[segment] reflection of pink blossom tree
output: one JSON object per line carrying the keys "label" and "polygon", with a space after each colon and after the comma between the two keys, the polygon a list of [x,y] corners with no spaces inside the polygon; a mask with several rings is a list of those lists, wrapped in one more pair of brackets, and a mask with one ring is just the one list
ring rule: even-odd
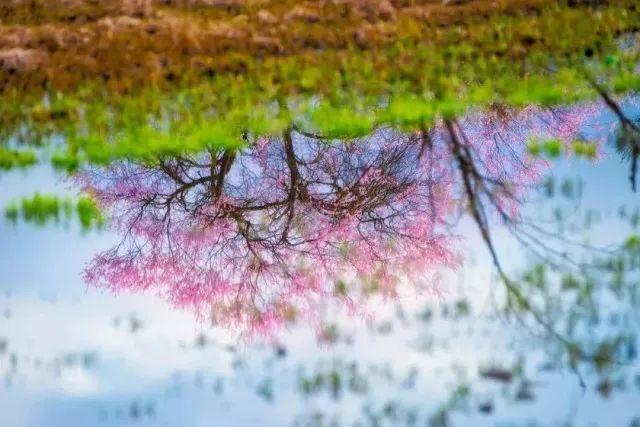
{"label": "reflection of pink blossom tree", "polygon": [[[353,308],[356,296],[372,288],[392,296],[399,281],[421,282],[438,266],[452,266],[456,260],[447,228],[456,201],[467,204],[477,223],[488,230],[487,213],[494,211],[507,220],[514,220],[524,189],[535,181],[539,167],[526,156],[527,134],[540,131],[541,111],[520,115],[495,108],[490,114],[469,116],[463,121],[447,120],[432,130],[409,134],[381,128],[368,138],[344,142],[327,142],[320,136],[294,127],[283,132],[281,138],[259,139],[246,150],[227,152],[212,150],[203,155],[167,158],[145,163],[122,163],[85,172],[81,178],[85,186],[110,213],[115,228],[125,236],[119,245],[95,257],[85,272],[87,281],[117,290],[155,290],[178,306],[186,307],[221,324],[238,326],[243,331],[266,333],[298,316],[310,316],[324,297],[340,298]],[[560,112],[546,131],[558,126],[556,135],[568,140],[577,132],[578,123],[570,124]]]}

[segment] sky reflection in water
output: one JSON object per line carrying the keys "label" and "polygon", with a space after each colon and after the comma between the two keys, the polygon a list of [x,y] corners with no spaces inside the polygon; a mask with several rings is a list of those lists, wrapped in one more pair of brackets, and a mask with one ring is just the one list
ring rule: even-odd
{"label": "sky reflection in water", "polygon": [[[596,378],[585,372],[587,389],[583,392],[574,373],[549,364],[554,358],[540,350],[544,341],[533,338],[530,329],[495,316],[494,294],[500,294],[489,256],[472,223],[464,220],[458,227],[466,262],[462,269],[444,273],[441,298],[400,288],[398,299],[374,306],[375,320],[370,324],[328,308],[322,343],[307,324],[292,325],[278,336],[277,344],[239,341],[234,330],[216,329],[195,322],[192,313],[168,308],[164,301],[147,294],[113,294],[86,287],[79,274],[95,254],[120,241],[120,234],[105,232],[82,236],[79,230],[0,225],[0,269],[4,272],[0,305],[0,370],[5,386],[0,392],[0,409],[5,425],[27,426],[76,425],[288,425],[295,421],[310,422],[322,413],[327,426],[334,418],[346,425],[380,419],[388,425],[424,425],[427,420],[438,422],[438,411],[450,406],[453,425],[495,425],[498,421],[522,426],[530,421],[543,425],[559,425],[573,419],[577,425],[625,425],[640,414],[633,411],[640,405],[637,361],[626,368],[630,379],[627,389],[617,391],[605,400],[598,394]],[[630,214],[638,205],[626,182],[627,170],[613,154],[595,168],[580,160],[562,161],[553,169],[559,187],[563,176],[584,181],[581,211],[599,210],[603,218],[589,233],[602,243],[625,240],[629,222],[619,217],[618,206],[625,205]],[[66,185],[44,168],[37,168],[26,181],[19,171],[2,176],[2,200],[34,190],[64,191]],[[497,233],[507,269],[518,272],[525,258],[508,236]],[[516,374],[519,354],[528,355],[521,374]],[[548,343],[551,354],[557,346]]]}

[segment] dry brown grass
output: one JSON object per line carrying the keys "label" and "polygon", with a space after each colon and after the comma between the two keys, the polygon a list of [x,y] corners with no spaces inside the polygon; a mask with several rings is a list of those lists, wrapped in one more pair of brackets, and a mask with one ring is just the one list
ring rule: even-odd
{"label": "dry brown grass", "polygon": [[[36,88],[73,89],[86,82],[98,82],[118,91],[127,91],[141,85],[170,83],[188,76],[211,76],[221,73],[243,73],[249,62],[270,57],[312,55],[332,50],[357,49],[383,53],[380,47],[399,41],[411,40],[427,44],[450,43],[474,37],[473,23],[479,25],[491,15],[534,16],[546,8],[558,7],[558,0],[317,0],[313,1],[277,0],[11,0],[0,5],[0,92],[13,88],[28,90]],[[537,39],[530,39],[512,50],[521,53]]]}

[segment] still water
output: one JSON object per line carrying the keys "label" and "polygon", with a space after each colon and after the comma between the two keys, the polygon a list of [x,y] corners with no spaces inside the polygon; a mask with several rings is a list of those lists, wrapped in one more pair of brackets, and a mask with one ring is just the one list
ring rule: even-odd
{"label": "still water", "polygon": [[[438,271],[438,286],[422,289],[401,286],[397,296],[374,298],[364,312],[351,313],[338,303],[325,305],[319,323],[293,322],[271,336],[248,338],[235,328],[211,326],[210,322],[149,292],[114,292],[85,284],[82,273],[96,255],[118,243],[123,236],[111,229],[84,231],[74,223],[40,228],[27,224],[0,223],[0,426],[339,426],[343,425],[472,426],[640,426],[640,365],[637,358],[638,311],[632,297],[638,286],[637,271],[624,282],[630,293],[617,300],[597,306],[598,319],[580,336],[586,341],[608,331],[621,331],[629,339],[614,351],[613,360],[604,366],[583,361],[572,367],[561,344],[535,322],[504,314],[504,286],[498,279],[492,260],[472,221],[463,218],[454,228],[463,265]],[[537,218],[600,247],[622,243],[638,224],[633,218],[640,205],[627,183],[627,168],[609,146],[597,166],[580,159],[559,159],[545,174],[553,180],[524,210]],[[9,200],[38,191],[64,195],[78,192],[73,182],[43,166],[25,173],[17,170],[0,176],[0,201]],[[518,278],[531,264],[531,257],[499,225],[493,230],[504,268]],[[564,328],[569,311],[548,311],[551,320]]]}

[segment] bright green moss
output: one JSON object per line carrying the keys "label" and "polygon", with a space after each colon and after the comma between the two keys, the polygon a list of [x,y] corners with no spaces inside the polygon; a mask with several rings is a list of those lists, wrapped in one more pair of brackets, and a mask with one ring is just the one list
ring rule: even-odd
{"label": "bright green moss", "polygon": [[576,156],[585,158],[590,159],[594,159],[597,154],[597,149],[596,144],[585,141],[575,140],[572,145],[573,151]]}
{"label": "bright green moss", "polygon": [[627,238],[627,239],[625,243],[625,247],[628,251],[633,252],[635,252],[640,251],[640,236],[636,235],[632,235]]}
{"label": "bright green moss", "polygon": [[326,138],[333,139],[341,138],[346,139],[361,137],[370,134],[374,126],[374,118],[371,114],[359,113],[347,108],[336,107],[326,104],[323,104],[311,110],[309,117],[313,127]]}
{"label": "bright green moss", "polygon": [[403,97],[396,97],[391,100],[388,106],[379,113],[378,118],[378,123],[385,123],[407,129],[412,129],[422,127],[428,128],[434,122],[436,113],[433,101],[425,98],[410,95]]}
{"label": "bright green moss", "polygon": [[542,144],[537,140],[533,140],[528,142],[528,150],[531,155],[535,157],[539,157],[542,153]]}
{"label": "bright green moss", "polygon": [[18,202],[14,202],[5,207],[5,218],[8,222],[16,224],[20,218],[23,222],[43,226],[52,223],[60,223],[61,219],[66,225],[76,215],[82,229],[86,231],[103,227],[105,222],[104,217],[95,201],[88,196],[83,196],[75,201],[68,198],[63,198],[56,195],[51,195],[36,193],[32,196],[23,198]]}
{"label": "bright green moss", "polygon": [[77,171],[80,165],[80,162],[77,156],[75,156],[69,153],[59,152],[55,152],[51,157],[51,164],[56,170],[69,172],[73,172]]}
{"label": "bright green moss", "polygon": [[85,231],[93,228],[102,228],[104,224],[104,218],[97,204],[91,197],[83,196],[76,202],[76,210],[80,224]]}
{"label": "bright green moss", "polygon": [[0,169],[6,170],[16,168],[24,168],[32,165],[37,162],[37,156],[32,150],[13,150],[0,146]]}
{"label": "bright green moss", "polygon": [[59,197],[37,193],[31,198],[23,198],[21,205],[21,214],[24,221],[40,225],[45,225],[48,221],[53,221],[57,222],[60,218],[62,203]]}
{"label": "bright green moss", "polygon": [[533,156],[546,156],[550,158],[558,158],[562,154],[563,150],[563,144],[561,140],[555,139],[551,139],[543,140],[535,138],[530,140],[528,144],[528,149],[529,153]]}
{"label": "bright green moss", "polygon": [[542,145],[542,149],[545,154],[551,158],[555,158],[559,157],[562,153],[563,145],[561,141],[556,139],[550,139],[545,141]]}

